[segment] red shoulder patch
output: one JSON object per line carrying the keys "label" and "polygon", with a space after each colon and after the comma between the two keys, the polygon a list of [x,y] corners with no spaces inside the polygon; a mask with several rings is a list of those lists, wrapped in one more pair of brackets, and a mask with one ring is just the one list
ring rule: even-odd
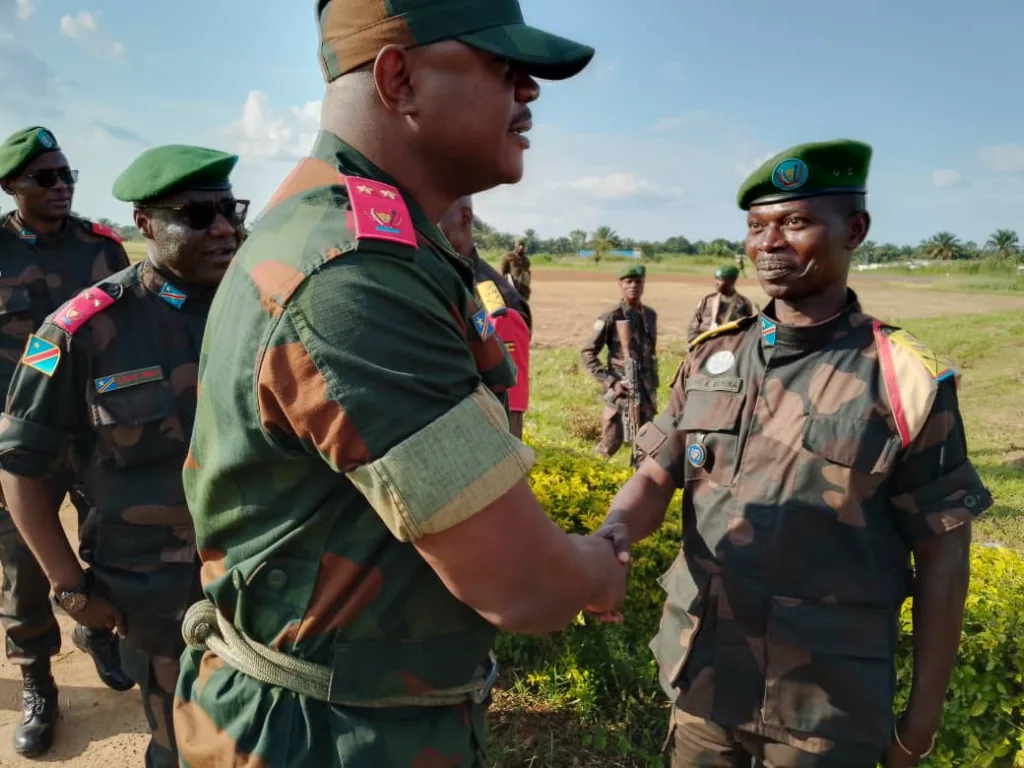
{"label": "red shoulder patch", "polygon": [[356,240],[376,240],[392,242],[416,248],[417,244],[416,232],[406,204],[396,188],[378,181],[351,176],[346,176],[345,181],[349,196],[352,214],[351,223],[355,231]]}
{"label": "red shoulder patch", "polygon": [[110,239],[119,244],[123,244],[123,238],[111,227],[94,222],[90,222],[91,226],[91,230],[93,234]]}
{"label": "red shoulder patch", "polygon": [[73,335],[91,318],[115,303],[115,299],[105,292],[97,288],[89,288],[84,291],[61,307],[55,317],[55,323],[69,333]]}

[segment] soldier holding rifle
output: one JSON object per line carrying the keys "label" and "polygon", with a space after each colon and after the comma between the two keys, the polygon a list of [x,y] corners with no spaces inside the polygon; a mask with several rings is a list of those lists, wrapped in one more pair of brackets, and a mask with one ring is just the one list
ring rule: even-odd
{"label": "soldier holding rifle", "polygon": [[[629,265],[619,272],[621,299],[617,306],[599,317],[594,324],[594,332],[581,352],[582,362],[591,375],[601,383],[605,392],[602,437],[595,449],[596,454],[608,458],[614,455],[625,441],[631,442],[636,432],[656,414],[656,394],[659,382],[656,352],[657,328],[657,313],[641,303],[647,268],[642,265]],[[604,347],[608,347],[608,365],[602,365],[599,355]]]}

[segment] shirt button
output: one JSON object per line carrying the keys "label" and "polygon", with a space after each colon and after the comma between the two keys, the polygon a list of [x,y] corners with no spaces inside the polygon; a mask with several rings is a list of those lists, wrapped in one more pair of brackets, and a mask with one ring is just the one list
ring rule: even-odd
{"label": "shirt button", "polygon": [[964,506],[969,509],[973,509],[977,504],[977,500],[976,496],[972,495],[966,495],[963,500]]}
{"label": "shirt button", "polygon": [[288,580],[287,574],[283,570],[277,569],[272,569],[267,575],[267,585],[273,589],[278,590],[284,589],[287,584]]}

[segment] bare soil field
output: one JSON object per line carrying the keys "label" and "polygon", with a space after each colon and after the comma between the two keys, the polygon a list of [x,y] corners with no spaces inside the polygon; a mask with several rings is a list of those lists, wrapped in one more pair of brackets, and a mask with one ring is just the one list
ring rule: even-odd
{"label": "bare soil field", "polygon": [[[54,660],[54,672],[60,691],[61,712],[54,747],[48,755],[33,761],[16,757],[12,747],[13,730],[20,720],[20,672],[9,663],[0,661],[0,768],[23,768],[43,763],[63,765],[69,768],[141,767],[148,734],[137,688],[125,693],[117,693],[100,684],[90,658],[76,649],[70,641],[71,620],[58,613],[64,639],[63,650]],[[618,302],[618,287],[614,274],[563,270],[535,270],[532,304],[535,321],[535,346],[580,346],[589,334],[598,315]],[[933,279],[856,277],[851,281],[867,311],[895,323],[909,317],[1024,310],[1024,296],[928,290]],[[683,339],[691,315],[700,297],[714,289],[710,278],[681,275],[653,275],[648,281],[644,300],[658,311],[662,341]],[[762,306],[768,301],[752,279],[740,280],[740,290]],[[74,510],[66,503],[61,516],[73,545],[77,546]]]}
{"label": "bare soil field", "polygon": [[[541,347],[576,347],[583,344],[592,330],[597,317],[618,303],[619,291],[614,273],[551,269],[533,271],[531,306],[534,318],[534,345]],[[940,291],[928,290],[934,279],[924,278],[893,278],[870,276],[853,276],[851,286],[858,294],[866,312],[897,325],[902,319],[914,317],[1024,310],[1024,295]],[[712,278],[675,274],[649,275],[643,300],[659,314],[659,340],[684,339],[686,328],[701,298],[715,289]],[[754,279],[749,278],[739,280],[738,290],[762,307],[769,301]]]}

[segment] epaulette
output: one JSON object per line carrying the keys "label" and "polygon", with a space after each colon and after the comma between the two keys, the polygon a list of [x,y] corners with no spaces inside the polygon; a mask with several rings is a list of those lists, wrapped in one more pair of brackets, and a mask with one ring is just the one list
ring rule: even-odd
{"label": "epaulette", "polygon": [[904,448],[911,444],[920,432],[929,417],[940,383],[950,379],[956,388],[960,380],[955,369],[907,331],[886,325],[875,319],[873,329],[884,386],[888,397],[892,414]]}
{"label": "epaulette", "polygon": [[350,207],[348,214],[350,228],[354,231],[356,242],[367,240],[389,242],[414,248],[418,247],[415,228],[405,202],[397,188],[379,181],[353,176],[344,176],[344,182],[349,195]]}
{"label": "epaulette", "polygon": [[92,234],[112,240],[119,244],[123,244],[123,239],[112,227],[88,220],[82,220],[83,227]]}
{"label": "epaulette", "polygon": [[689,343],[689,348],[692,349],[698,345],[709,339],[724,333],[734,330],[741,329],[752,322],[754,318],[750,317],[745,317],[737,320],[707,331],[699,335]]}
{"label": "epaulette", "polygon": [[115,303],[117,298],[124,293],[119,291],[114,295],[103,289],[103,284],[86,289],[60,307],[54,315],[52,322],[70,334],[73,335],[93,317],[100,313]]}
{"label": "epaulette", "polygon": [[489,280],[477,284],[478,293],[488,312],[493,315],[497,312],[506,308],[506,304],[502,295],[499,289],[494,282]]}

